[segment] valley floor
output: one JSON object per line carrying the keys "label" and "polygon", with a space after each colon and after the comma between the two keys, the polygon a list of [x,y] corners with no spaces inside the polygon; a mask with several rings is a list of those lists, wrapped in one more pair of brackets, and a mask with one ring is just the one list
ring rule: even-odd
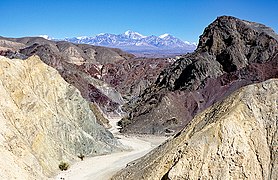
{"label": "valley floor", "polygon": [[92,179],[97,180],[105,180],[109,179],[118,171],[125,167],[129,163],[141,157],[156,147],[167,139],[166,137],[154,136],[128,136],[122,135],[117,132],[116,126],[116,122],[119,119],[112,119],[110,122],[112,126],[111,131],[114,135],[124,145],[130,147],[131,150],[123,152],[115,153],[107,155],[93,157],[84,159],[84,161],[77,162],[73,165],[66,171],[64,171],[57,175],[55,179],[58,180],[81,180],[79,179],[86,180]]}

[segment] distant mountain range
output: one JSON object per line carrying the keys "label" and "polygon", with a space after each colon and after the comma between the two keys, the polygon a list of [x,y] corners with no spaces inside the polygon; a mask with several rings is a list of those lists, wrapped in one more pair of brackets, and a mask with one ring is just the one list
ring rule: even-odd
{"label": "distant mountain range", "polygon": [[136,54],[153,55],[153,54],[160,55],[172,55],[183,54],[194,51],[196,48],[196,43],[192,43],[185,41],[183,41],[169,34],[165,34],[158,36],[150,35],[152,36],[145,36],[137,32],[131,31],[129,30],[124,33],[116,35],[116,34],[103,33],[99,34],[94,37],[90,37],[84,36],[80,37],[66,38],[64,40],[69,42],[81,44],[88,44],[93,45],[110,47],[119,48],[128,52]]}

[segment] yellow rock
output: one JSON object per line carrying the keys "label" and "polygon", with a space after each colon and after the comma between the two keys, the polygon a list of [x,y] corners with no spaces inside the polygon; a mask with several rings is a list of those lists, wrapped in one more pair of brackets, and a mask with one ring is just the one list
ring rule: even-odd
{"label": "yellow rock", "polygon": [[90,108],[88,103],[82,97],[77,89],[64,81],[64,80],[56,70],[43,63],[37,56],[31,57],[26,60],[10,59],[0,56],[0,129],[1,127],[0,136],[0,179],[45,179],[52,176],[59,171],[59,163],[63,161],[70,164],[78,159],[77,155],[81,153],[87,156],[109,153],[121,149],[121,145],[114,138],[112,134],[96,123],[96,119]]}
{"label": "yellow rock", "polygon": [[225,100],[214,105],[198,115],[179,133],[174,137],[164,144],[115,175],[113,179],[118,180],[125,179],[145,179],[152,180],[169,179],[173,180],[188,179],[260,179],[264,180],[271,179],[278,179],[278,153],[277,149],[278,141],[278,79],[272,79],[262,83],[250,85],[243,88],[234,93]]}

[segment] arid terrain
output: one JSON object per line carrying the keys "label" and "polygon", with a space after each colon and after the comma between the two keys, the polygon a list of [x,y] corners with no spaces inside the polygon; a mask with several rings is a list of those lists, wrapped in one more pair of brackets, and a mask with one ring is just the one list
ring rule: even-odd
{"label": "arid terrain", "polygon": [[121,119],[111,119],[112,125],[111,129],[109,129],[118,140],[129,149],[123,152],[109,154],[107,155],[97,156],[86,159],[83,161],[78,162],[71,167],[68,171],[62,172],[56,176],[56,180],[63,178],[68,180],[83,179],[83,180],[90,179],[96,179],[107,180],[111,178],[116,172],[122,169],[128,165],[126,164],[132,164],[132,160],[133,161],[143,156],[166,140],[168,138],[161,136],[150,136],[152,135],[141,136],[131,135],[133,136],[124,135],[120,134],[116,127],[116,123],[112,122],[117,122]]}
{"label": "arid terrain", "polygon": [[[138,57],[121,49],[84,44],[80,41],[73,42],[46,39],[41,37],[8,38],[0,36],[0,91],[2,99],[0,103],[0,149],[2,156],[0,163],[0,179],[101,179],[125,180],[144,179],[155,180],[196,179],[278,179],[278,162],[277,153],[278,135],[277,131],[278,121],[278,35],[269,27],[262,24],[248,21],[229,16],[220,16],[205,28],[195,51],[174,57]],[[147,39],[141,35],[135,42]]]}

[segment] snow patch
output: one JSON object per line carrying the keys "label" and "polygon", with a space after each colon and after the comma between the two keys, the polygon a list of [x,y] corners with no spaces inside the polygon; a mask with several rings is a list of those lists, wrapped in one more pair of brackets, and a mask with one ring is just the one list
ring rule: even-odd
{"label": "snow patch", "polygon": [[45,35],[40,35],[38,36],[48,40],[52,40],[54,38],[49,37],[51,36]]}
{"label": "snow patch", "polygon": [[195,42],[184,41],[185,44],[197,46],[197,43]]}
{"label": "snow patch", "polygon": [[137,32],[136,32],[129,30],[124,33],[126,36],[133,38],[132,39],[146,38],[148,36],[145,36]]}
{"label": "snow patch", "polygon": [[77,40],[80,40],[88,38],[87,36],[80,36],[75,38],[79,39]]}
{"label": "snow patch", "polygon": [[162,39],[168,36],[170,36],[170,35],[166,33],[167,34],[163,34],[158,37]]}

